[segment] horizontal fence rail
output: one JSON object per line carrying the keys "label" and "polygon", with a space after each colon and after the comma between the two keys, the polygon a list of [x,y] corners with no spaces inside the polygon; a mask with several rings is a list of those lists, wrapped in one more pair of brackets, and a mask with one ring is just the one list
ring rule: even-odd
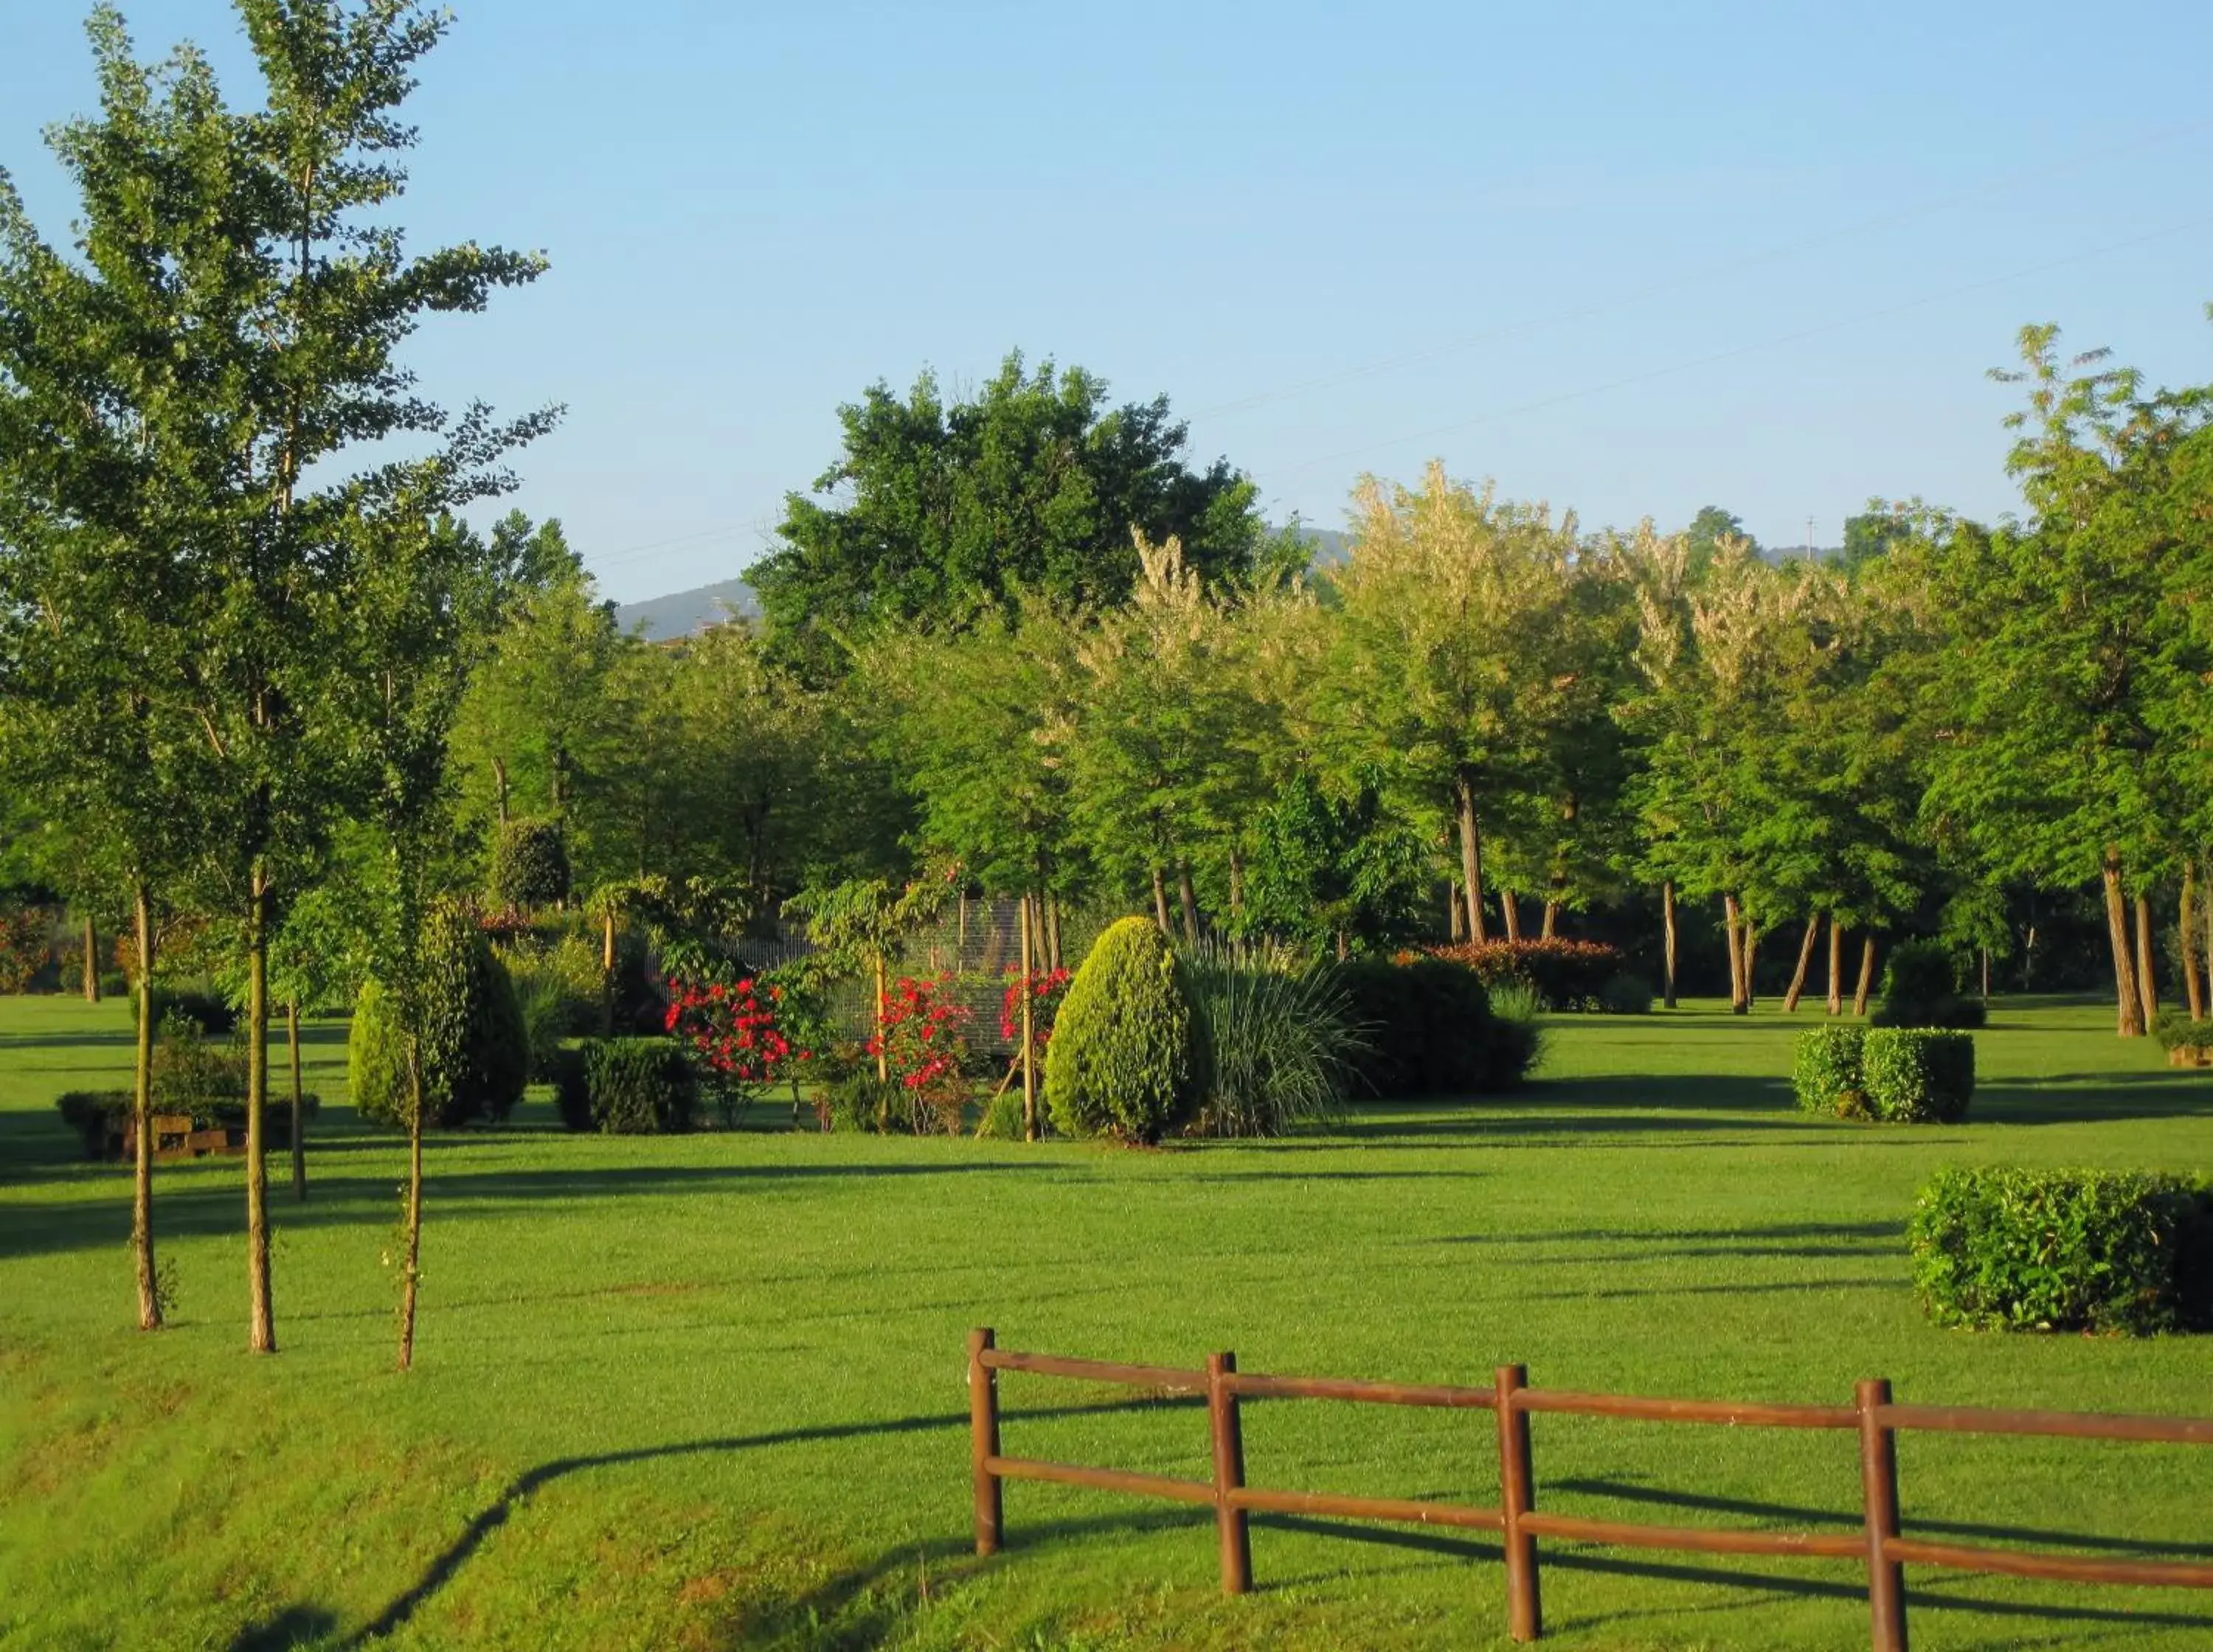
{"label": "horizontal fence rail", "polygon": [[[1012,1478],[1078,1485],[1215,1509],[1223,1593],[1241,1594],[1252,1589],[1249,1515],[1260,1512],[1482,1530],[1502,1535],[1510,1635],[1519,1642],[1540,1638],[1542,1623],[1537,1539],[1690,1552],[1853,1561],[1866,1569],[1873,1652],[1906,1652],[1905,1564],[2067,1582],[2213,1588],[2213,1556],[2201,1561],[2117,1559],[1919,1540],[1902,1535],[1897,1473],[1897,1436],[1902,1432],[2026,1436],[2182,1445],[2213,1445],[2213,1419],[1895,1404],[1887,1380],[1861,1381],[1850,1405],[1795,1405],[1626,1396],[1529,1387],[1524,1366],[1500,1366],[1490,1387],[1239,1373],[1232,1353],[1210,1354],[1203,1369],[1131,1364],[1002,1350],[988,1327],[970,1333],[968,1362],[977,1553],[997,1553],[1003,1535],[1003,1482]],[[1529,1417],[1542,1413],[1666,1423],[1856,1432],[1860,1446],[1862,1529],[1859,1533],[1685,1527],[1590,1519],[1538,1511]],[[1501,1492],[1497,1507],[1259,1487],[1247,1484],[1240,1409],[1244,1399],[1314,1399],[1493,1412],[1497,1429]],[[1005,1455],[1001,1449],[997,1377],[1003,1370],[1137,1388],[1155,1397],[1204,1397],[1210,1417],[1211,1478],[1205,1481]]]}

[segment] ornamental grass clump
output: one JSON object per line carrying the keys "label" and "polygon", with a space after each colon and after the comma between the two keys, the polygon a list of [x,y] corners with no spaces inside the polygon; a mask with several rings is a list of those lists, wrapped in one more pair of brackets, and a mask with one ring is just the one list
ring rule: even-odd
{"label": "ornamental grass clump", "polygon": [[1941,1171],[1921,1192],[1908,1232],[1917,1290],[1926,1312],[1937,1324],[1984,1329],[2093,1332],[2139,1335],[2213,1328],[2213,1182],[2176,1176],[2093,1170],[2050,1170],[2001,1167]]}
{"label": "ornamental grass clump", "polygon": [[1151,1143],[1193,1118],[1207,1090],[1204,1037],[1184,969],[1160,930],[1148,919],[1127,917],[1106,929],[1075,975],[1057,1017],[1046,1062],[1046,1099],[1056,1128],[1071,1136],[1109,1136],[1126,1142]]}
{"label": "ornamental grass clump", "polygon": [[1340,1115],[1359,1038],[1348,1025],[1349,999],[1332,972],[1275,948],[1199,948],[1184,960],[1210,1060],[1208,1085],[1198,1122],[1198,1133],[1218,1137],[1259,1137],[1279,1136],[1299,1125],[1324,1122]]}

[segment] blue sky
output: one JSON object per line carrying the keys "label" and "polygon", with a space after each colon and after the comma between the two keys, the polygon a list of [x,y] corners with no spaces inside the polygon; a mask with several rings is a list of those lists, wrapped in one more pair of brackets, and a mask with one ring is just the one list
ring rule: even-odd
{"label": "blue sky", "polygon": [[[1222,453],[1257,477],[1272,513],[1334,526],[1361,472],[1411,479],[1428,458],[1602,523],[1681,525],[1703,503],[1723,503],[1770,543],[1831,542],[1868,495],[1922,496],[1985,515],[2009,508],[2000,421],[2014,393],[1985,380],[2024,320],[2051,320],[2167,382],[2213,381],[2213,6],[2194,3],[1308,5],[720,4],[704,0],[456,0],[460,20],[411,108],[424,135],[404,217],[418,246],[465,237],[546,249],[553,270],[536,289],[422,335],[413,357],[436,394],[570,407],[563,430],[522,457],[524,509],[561,516],[609,594],[629,600],[730,576],[765,546],[787,489],[806,486],[835,454],[837,403],[932,365],[950,387],[975,383],[1012,347],[1091,368],[1130,399],[1168,393],[1203,459]],[[64,235],[70,204],[39,142],[42,126],[93,101],[76,0],[0,0],[0,154],[51,235]],[[125,8],[144,56],[188,35],[211,51],[238,101],[255,94],[234,17],[223,0],[137,0]]]}

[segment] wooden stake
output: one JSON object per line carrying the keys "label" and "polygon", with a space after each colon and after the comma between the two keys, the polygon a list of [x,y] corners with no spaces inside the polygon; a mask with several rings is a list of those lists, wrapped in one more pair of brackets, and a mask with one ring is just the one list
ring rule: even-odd
{"label": "wooden stake", "polygon": [[976,1553],[982,1558],[995,1554],[1000,1547],[1003,1520],[1002,1483],[989,1467],[990,1460],[1000,1454],[996,1372],[984,1363],[983,1354],[995,1346],[995,1332],[987,1326],[971,1330],[968,1344],[968,1376],[972,1436],[972,1460]]}
{"label": "wooden stake", "polygon": [[1541,1600],[1535,1539],[1520,1523],[1534,1508],[1534,1481],[1528,1413],[1513,1404],[1515,1393],[1527,1387],[1527,1367],[1506,1364],[1496,1369],[1496,1414],[1499,1445],[1503,1556],[1507,1572],[1510,1635],[1515,1642],[1533,1642],[1541,1637]]}
{"label": "wooden stake", "polygon": [[1891,1405],[1892,1393],[1888,1380],[1871,1379],[1859,1381],[1856,1390],[1861,1457],[1873,1652],[1908,1652],[1902,1564],[1889,1557],[1887,1545],[1900,1534],[1894,1433],[1878,1419],[1878,1409]]}
{"label": "wooden stake", "polygon": [[1210,1353],[1207,1361],[1208,1401],[1211,1436],[1222,1589],[1228,1596],[1249,1593],[1252,1584],[1247,1512],[1231,1502],[1231,1494],[1244,1488],[1244,1469],[1238,1399],[1223,1380],[1236,1369],[1234,1352]]}

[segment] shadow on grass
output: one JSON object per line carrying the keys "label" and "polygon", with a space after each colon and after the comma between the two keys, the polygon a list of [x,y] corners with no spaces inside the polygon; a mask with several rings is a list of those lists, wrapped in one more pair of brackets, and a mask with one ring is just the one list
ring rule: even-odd
{"label": "shadow on grass", "polygon": [[[1633,1248],[1632,1260],[1653,1260],[1721,1257],[1829,1259],[1844,1255],[1889,1254],[1902,1246],[1905,1228],[1901,1222],[1793,1222],[1734,1228],[1625,1229],[1599,1228],[1433,1236],[1402,1241],[1410,1246],[1444,1245],[1519,1247],[1618,1244]],[[1616,1259],[1596,1256],[1576,1259],[1580,1261],[1602,1262]]]}
{"label": "shadow on grass", "polygon": [[2126,1119],[2154,1119],[2213,1115],[2213,1075],[2188,1069],[2148,1072],[2047,1075],[2033,1080],[1978,1084],[1970,1108],[1969,1122],[2038,1125],[2106,1122]]}

